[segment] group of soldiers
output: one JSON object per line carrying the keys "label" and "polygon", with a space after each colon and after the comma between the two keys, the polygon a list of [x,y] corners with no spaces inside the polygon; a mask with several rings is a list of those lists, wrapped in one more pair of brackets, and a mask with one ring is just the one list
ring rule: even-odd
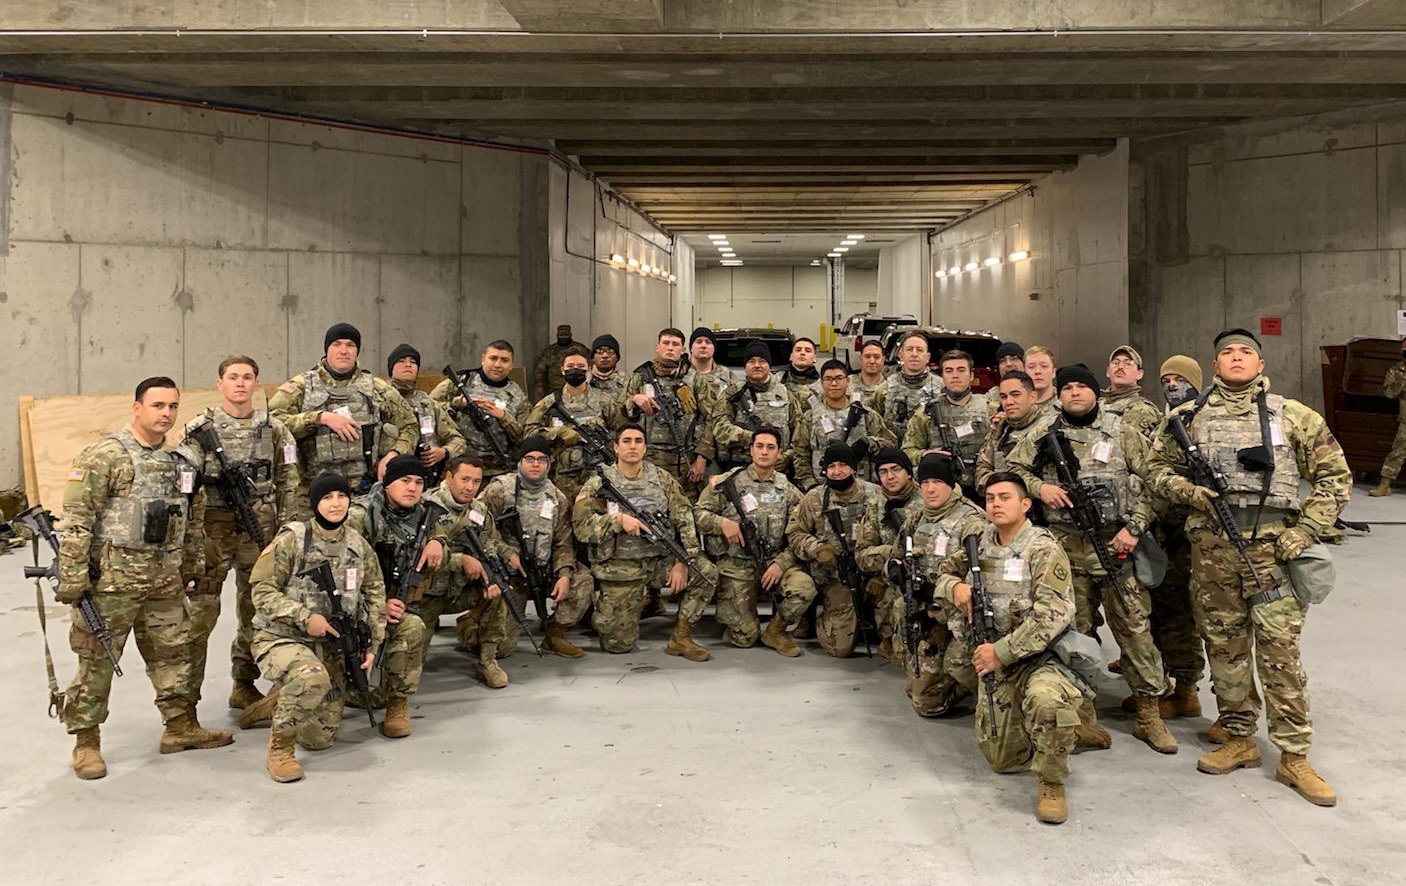
{"label": "group of soldiers", "polygon": [[[258,410],[259,365],[249,356],[229,356],[217,368],[222,402],[189,421],[176,448],[164,448],[181,396],[171,378],[149,378],[136,389],[131,425],[84,450],[69,473],[58,536],[58,600],[76,605],[70,637],[79,668],[61,703],[78,778],[104,777],[99,735],[119,654],[134,632],[165,724],[162,753],[229,745],[232,733],[203,727],[195,715],[225,577],[235,571],[237,620],[230,701],[243,728],[270,727],[265,766],[279,783],[304,777],[294,749],[330,746],[348,702],[364,708],[386,737],[410,736],[409,707],[442,616],[458,615],[458,645],[477,656],[476,678],[493,690],[509,685],[500,663],[526,635],[541,651],[576,660],[584,653],[568,636],[586,617],[605,653],[633,650],[644,618],[667,615],[666,595],[677,604],[667,653],[700,663],[712,657],[693,632],[710,604],[728,645],[799,657],[801,638],[840,658],[872,643],[901,669],[916,714],[952,717],[974,703],[978,747],[996,772],[1035,771],[1039,820],[1064,822],[1070,753],[1112,744],[1093,704],[1106,657],[1092,640],[1103,623],[1116,642],[1135,737],[1163,755],[1179,750],[1166,719],[1201,715],[1197,686],[1208,660],[1219,711],[1197,769],[1214,775],[1261,764],[1255,734],[1262,705],[1279,755],[1277,778],[1320,806],[1337,798],[1306,760],[1312,734],[1299,639],[1309,603],[1321,598],[1321,573],[1300,569],[1348,501],[1352,475],[1320,415],[1271,391],[1258,340],[1243,329],[1218,335],[1209,385],[1196,358],[1174,355],[1160,367],[1161,405],[1144,397],[1142,355],[1128,344],[1111,352],[1104,384],[1082,363],[1057,368],[1049,348],[1002,344],[997,388],[976,393],[971,355],[953,350],[932,361],[923,333],[901,338],[890,370],[878,345],[864,347],[859,373],[832,359],[817,367],[815,342],[799,338],[787,366],[774,368],[766,345],[749,344],[740,376],[715,362],[712,330],[661,330],[652,360],[621,373],[618,341],[604,334],[586,348],[563,326],[535,368],[536,400],[511,379],[515,349],[504,340],[489,342],[476,369],[449,372],[428,394],[418,386],[422,355],[408,344],[391,351],[383,379],[360,364],[361,333],[345,322],[329,328],[318,365],[281,384]],[[78,614],[83,605],[100,612],[98,627]]]}

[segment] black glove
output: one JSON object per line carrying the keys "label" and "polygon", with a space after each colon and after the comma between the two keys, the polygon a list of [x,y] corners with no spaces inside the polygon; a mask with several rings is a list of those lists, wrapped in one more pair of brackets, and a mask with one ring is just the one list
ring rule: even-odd
{"label": "black glove", "polygon": [[935,597],[935,584],[925,581],[920,581],[915,592],[915,597],[917,601],[925,606],[929,606],[934,603]]}
{"label": "black glove", "polygon": [[887,560],[885,567],[885,572],[886,576],[890,582],[896,585],[901,585],[905,578],[905,574],[903,561],[895,559]]}
{"label": "black glove", "polygon": [[867,456],[870,449],[870,443],[868,439],[861,439],[853,443],[851,447],[857,461],[863,461]]}

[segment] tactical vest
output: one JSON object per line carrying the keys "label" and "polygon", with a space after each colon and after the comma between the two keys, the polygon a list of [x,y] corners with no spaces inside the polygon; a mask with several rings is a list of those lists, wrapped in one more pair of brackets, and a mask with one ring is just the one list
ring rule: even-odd
{"label": "tactical vest", "polygon": [[374,546],[387,542],[396,547],[413,541],[425,506],[423,501],[410,509],[399,513],[393,510],[386,501],[383,487],[378,483],[369,494],[357,497],[354,502],[365,510],[367,517],[365,538]]}
{"label": "tactical vest", "polygon": [[124,496],[109,498],[93,528],[94,541],[100,545],[127,550],[168,554],[179,553],[184,544],[189,504],[187,496],[181,492],[183,474],[189,489],[194,489],[195,468],[177,453],[158,448],[148,449],[140,444],[128,428],[103,439],[119,442],[131,460],[134,475],[131,484]]}
{"label": "tactical vest", "polygon": [[[435,403],[425,392],[417,389],[406,395],[402,395],[414,413],[421,443],[433,446],[443,446],[437,431],[438,425]],[[380,451],[385,452],[391,449],[398,435],[393,426],[383,426],[382,446]]]}
{"label": "tactical vest", "polygon": [[[791,445],[791,421],[789,392],[786,387],[774,379],[769,380],[765,388],[759,390],[747,383],[732,395],[727,405],[738,426],[743,426],[743,418],[749,409],[762,424],[772,426],[780,432],[779,448],[785,450]],[[750,462],[750,438],[726,446],[720,455],[723,462],[731,464]]]}
{"label": "tactical vest", "polygon": [[[480,370],[471,370],[461,374],[465,387],[471,395],[492,401],[509,414],[516,414],[527,396],[516,383],[509,380],[501,386],[494,386],[487,383]],[[477,454],[483,459],[485,480],[509,470],[511,464],[501,463],[487,437],[479,431],[467,414],[454,409],[452,413],[458,427],[467,442],[469,451]],[[451,389],[451,399],[457,401],[458,394],[457,389]],[[508,437],[510,447],[513,441]],[[490,421],[496,420],[489,416]]]}
{"label": "tactical vest", "polygon": [[792,375],[788,368],[775,374],[774,378],[782,384],[787,390],[795,395],[805,409],[812,409],[822,402],[822,398],[819,379],[812,380]]}
{"label": "tactical vest", "polygon": [[1009,472],[1009,455],[1017,445],[1033,432],[1044,433],[1046,423],[1040,413],[1032,411],[1032,415],[1026,416],[1031,420],[1024,427],[1016,428],[1007,420],[1002,422],[1000,431],[993,453],[993,473]]}
{"label": "tactical vest", "polygon": [[516,473],[498,478],[493,482],[501,484],[513,503],[512,510],[499,514],[497,520],[500,530],[512,546],[518,547],[521,540],[520,558],[528,559],[542,567],[550,568],[553,558],[553,547],[557,520],[570,520],[570,513],[563,514],[558,512],[557,488],[550,482],[543,482],[540,489],[533,490],[518,482]]}
{"label": "tactical vest", "polygon": [[[793,487],[784,475],[775,472],[768,481],[757,480],[743,467],[731,472],[739,499],[747,516],[754,525],[767,551],[774,556],[786,547],[785,529],[789,517],[788,492]],[[740,564],[752,564],[752,557],[745,547],[729,543],[722,535],[708,534],[704,539],[705,549],[710,556],[718,557],[725,553]],[[722,498],[724,517],[739,521],[736,509],[722,492],[722,480],[715,489]]]}
{"label": "tactical vest", "polygon": [[817,536],[827,543],[838,546],[838,540],[835,536],[829,519],[826,515],[827,511],[838,510],[840,514],[840,523],[846,533],[845,544],[853,551],[856,547],[855,543],[860,519],[864,511],[876,495],[881,495],[875,485],[856,477],[855,486],[850,492],[855,493],[852,500],[847,502],[836,499],[832,496],[832,490],[826,485],[821,494],[822,507],[818,517]]}
{"label": "tactical vest", "polygon": [[[606,465],[605,472],[611,483],[629,502],[647,514],[665,514],[665,524],[673,523],[668,519],[669,501],[664,492],[664,483],[659,474],[660,469],[646,461],[641,466],[640,475],[632,480],[627,479],[616,465]],[[654,557],[666,556],[665,550],[641,535],[631,535],[627,532],[620,532],[603,545],[594,545],[593,548],[608,548],[591,552],[591,563],[603,563],[613,558],[625,560],[644,560]],[[613,501],[606,505],[607,513],[615,513],[617,508]],[[614,541],[613,553],[608,549]]]}
{"label": "tactical vest", "polygon": [[724,399],[738,383],[736,376],[727,368],[715,363],[712,372],[704,373],[695,368],[691,369],[684,380],[698,396],[705,394],[711,399]]}
{"label": "tactical vest", "polygon": [[905,435],[909,419],[926,408],[931,400],[942,393],[943,387],[940,378],[928,372],[922,384],[914,386],[905,381],[901,372],[896,372],[887,378],[884,408],[884,418],[901,443]]}
{"label": "tactical vest", "polygon": [[953,443],[967,468],[965,478],[970,480],[982,447],[986,442],[986,432],[991,424],[991,415],[987,410],[986,399],[974,393],[967,397],[967,402],[959,406],[945,396],[933,398],[928,404],[928,448],[940,448],[937,417],[937,404],[942,403],[942,417],[946,419]]}
{"label": "tactical vest", "polygon": [[[944,562],[962,547],[961,527],[969,519],[982,513],[967,500],[954,496],[953,506],[938,519],[927,519],[923,516],[921,504],[916,515],[910,519],[914,550],[920,570],[927,582],[935,581]],[[921,502],[921,495],[915,497]]]}
{"label": "tactical vest", "polygon": [[[1100,411],[1098,419],[1087,427],[1077,427],[1058,421],[1059,434],[1068,440],[1078,462],[1077,479],[1087,489],[1098,508],[1101,524],[1106,525],[1124,522],[1130,517],[1136,492],[1122,443],[1122,419],[1120,415]],[[1050,524],[1073,524],[1073,518],[1069,509],[1046,509]],[[1059,483],[1054,465],[1045,458],[1042,480]],[[1096,446],[1106,458],[1094,458]]]}
{"label": "tactical vest", "polygon": [[872,385],[865,384],[861,379],[861,375],[855,374],[851,376],[849,387],[849,396],[852,402],[862,402],[868,404],[879,383]]}
{"label": "tactical vest", "polygon": [[1299,476],[1296,455],[1288,440],[1284,424],[1285,398],[1270,393],[1265,400],[1268,411],[1270,440],[1264,441],[1257,404],[1253,404],[1249,412],[1243,415],[1233,415],[1221,401],[1209,402],[1194,416],[1191,432],[1194,440],[1212,462],[1224,472],[1229,487],[1228,499],[1234,507],[1258,507],[1264,480],[1264,474],[1245,470],[1236,458],[1238,450],[1263,444],[1272,448],[1274,464],[1265,507],[1298,512],[1302,504],[1299,492]]}
{"label": "tactical vest", "polygon": [[[341,608],[352,620],[360,620],[366,571],[371,556],[365,541],[358,533],[345,528],[337,541],[327,539],[313,530],[310,523],[294,522],[283,527],[295,537],[300,553],[283,593],[290,599],[302,605],[312,614],[318,614],[330,620],[333,614],[330,601],[311,579],[298,575],[309,566],[316,566],[325,560],[329,563],[334,582],[341,594]],[[256,610],[253,620],[254,628],[283,637],[304,640],[309,639],[302,629],[268,617]]]}
{"label": "tactical vest", "polygon": [[600,391],[610,400],[617,399],[624,390],[624,383],[617,371],[607,378],[599,378],[592,372],[589,376],[589,384],[592,389]]}
{"label": "tactical vest", "polygon": [[[234,465],[245,465],[247,474],[255,483],[255,498],[262,502],[272,503],[275,492],[273,477],[275,459],[282,459],[282,453],[275,453],[274,435],[266,410],[258,410],[248,419],[239,419],[229,415],[224,409],[216,407],[207,410],[203,416],[187,426],[187,434],[208,421],[224,450],[227,460]],[[206,492],[208,508],[227,508],[231,507],[224,499],[219,486],[221,471],[214,452],[206,451],[200,470],[202,484]]]}
{"label": "tactical vest", "polygon": [[[608,399],[601,391],[588,387],[583,395],[574,395],[563,388],[560,406],[578,423],[605,430],[603,413],[608,404]],[[590,456],[586,447],[580,444],[572,446],[555,446],[553,456],[555,472],[562,474],[581,474],[598,462]],[[559,416],[550,411],[546,413],[551,427],[556,428],[568,425]]]}
{"label": "tactical vest", "polygon": [[1045,531],[1028,525],[1009,546],[1000,546],[996,528],[992,525],[984,531],[979,549],[979,562],[985,588],[992,601],[998,638],[1008,636],[1021,625],[1033,608],[1033,578],[1029,552]]}
{"label": "tactical vest", "polygon": [[[679,438],[675,440],[669,425],[659,413],[650,414],[646,412],[640,412],[640,421],[644,428],[644,438],[650,449],[656,449],[676,453],[681,452],[688,453],[693,451],[693,435],[698,423],[697,392],[694,392],[694,412],[684,412],[678,423]],[[661,377],[655,373],[652,365],[647,363],[636,371],[644,381],[644,386],[640,388],[640,393],[652,396],[658,400],[667,397],[677,401],[679,388],[688,387],[684,382]],[[679,410],[683,411],[683,402],[678,401]]]}
{"label": "tactical vest", "polygon": [[[368,371],[360,370],[346,382],[331,386],[326,385],[321,371],[313,369],[303,373],[304,391],[303,411],[341,411],[361,425],[379,426],[381,421],[379,405],[375,396],[374,378]],[[307,476],[314,477],[323,470],[333,470],[352,480],[359,478],[367,469],[361,439],[344,441],[325,426],[319,424],[315,432],[299,444]],[[377,438],[386,432],[378,428]],[[373,460],[378,453],[372,452]]]}
{"label": "tactical vest", "polygon": [[864,411],[858,409],[854,423],[848,434],[842,435],[852,407],[848,405],[836,410],[822,400],[814,405],[811,410],[811,427],[812,469],[816,477],[822,476],[821,462],[826,447],[833,442],[843,442],[851,446],[854,442],[867,436]]}
{"label": "tactical vest", "polygon": [[889,499],[885,496],[879,506],[878,513],[879,519],[878,524],[881,542],[886,545],[896,543],[902,526],[922,512],[924,505],[918,485],[914,484],[910,496],[906,499]]}
{"label": "tactical vest", "polygon": [[[456,593],[467,584],[467,579],[462,570],[459,555],[466,552],[467,547],[462,537],[463,531],[451,531],[445,562],[440,568],[435,570],[424,595],[442,597]],[[451,525],[456,526],[463,522],[479,530],[489,522],[489,514],[483,502],[477,499],[467,504],[457,503],[442,485],[426,496],[427,500],[443,508]],[[482,522],[474,523],[468,512],[477,513]]]}

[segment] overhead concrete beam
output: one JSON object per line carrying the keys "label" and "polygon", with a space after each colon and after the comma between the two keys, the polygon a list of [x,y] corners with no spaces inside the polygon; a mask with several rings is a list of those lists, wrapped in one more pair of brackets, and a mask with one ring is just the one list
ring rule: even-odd
{"label": "overhead concrete beam", "polygon": [[564,32],[602,31],[620,28],[635,30],[657,30],[663,25],[664,0],[499,0],[503,8],[527,31]]}
{"label": "overhead concrete beam", "polygon": [[1406,27],[1406,4],[1396,0],[1322,0],[1322,25],[1326,27],[1347,28],[1389,28]]}

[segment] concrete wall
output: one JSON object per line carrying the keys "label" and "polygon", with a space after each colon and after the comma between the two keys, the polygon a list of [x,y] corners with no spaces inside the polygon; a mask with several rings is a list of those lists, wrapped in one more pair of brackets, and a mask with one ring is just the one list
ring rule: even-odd
{"label": "concrete wall", "polygon": [[316,363],[326,326],[339,320],[354,322],[363,332],[363,365],[383,373],[385,354],[401,340],[416,344],[434,369],[447,359],[472,363],[485,341],[504,336],[532,355],[544,345],[548,265],[538,245],[546,239],[546,159],[542,156],[292,123],[251,116],[31,87],[4,87],[0,97],[0,345],[12,364],[1,376],[0,421],[0,487],[20,481],[16,397],[129,391],[143,377],[164,373],[187,387],[213,384],[216,364],[226,353],[247,352],[260,362],[264,379],[275,382]]}
{"label": "concrete wall", "polygon": [[1322,408],[1319,346],[1344,342],[1355,336],[1396,336],[1395,312],[1403,308],[1402,250],[1406,248],[1406,105],[1363,113],[1344,113],[1211,131],[1197,140],[1155,141],[1134,145],[1132,224],[1134,233],[1132,322],[1136,338],[1149,343],[1147,358],[1155,366],[1170,353],[1186,352],[1209,364],[1216,332],[1239,325],[1260,333],[1262,318],[1280,318],[1281,335],[1260,334],[1275,390]]}
{"label": "concrete wall", "polygon": [[[932,242],[932,273],[995,256],[1004,260],[1000,266],[933,279],[933,322],[959,327],[989,329],[1004,339],[1052,347],[1058,363],[1087,362],[1100,376],[1110,349],[1128,339],[1127,217],[1128,145],[1121,141],[1118,149],[1106,155],[1085,157],[1075,169],[1041,179],[1033,191],[1021,194],[936,235]],[[1023,250],[1032,253],[1027,261],[1005,262],[1010,253]]]}
{"label": "concrete wall", "polygon": [[929,313],[927,309],[929,286],[927,279],[929,263],[923,235],[913,235],[881,249],[876,287],[876,297],[879,313],[912,314],[925,322]]}
{"label": "concrete wall", "polygon": [[[819,339],[822,326],[832,323],[825,268],[806,265],[746,265],[742,267],[709,267],[697,271],[700,325],[728,327],[748,326],[786,328],[796,335]],[[851,314],[867,311],[871,302],[877,301],[878,270],[845,267],[845,305],[841,322]]]}

